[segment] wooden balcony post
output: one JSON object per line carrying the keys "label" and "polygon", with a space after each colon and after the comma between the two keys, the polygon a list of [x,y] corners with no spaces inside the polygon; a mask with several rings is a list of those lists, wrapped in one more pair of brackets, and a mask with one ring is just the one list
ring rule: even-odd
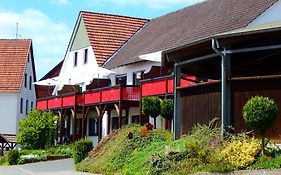
{"label": "wooden balcony post", "polygon": [[139,124],[142,125],[142,117],[143,119],[142,112],[142,81],[140,84],[140,96],[139,109]]}
{"label": "wooden balcony post", "polygon": [[173,125],[174,135],[177,140],[180,137],[181,133],[181,110],[180,95],[179,91],[177,89],[178,86],[180,86],[181,74],[181,67],[179,67],[176,63],[174,66],[174,127]]}
{"label": "wooden balcony post", "polygon": [[66,110],[60,109],[62,110],[58,111],[59,112],[60,122],[60,141],[62,144],[63,136],[65,136],[64,127],[64,119],[66,114]]}
{"label": "wooden balcony post", "polygon": [[90,110],[90,107],[87,107],[87,108],[83,106],[82,113],[82,138],[86,138],[85,137],[87,133],[87,117]]}

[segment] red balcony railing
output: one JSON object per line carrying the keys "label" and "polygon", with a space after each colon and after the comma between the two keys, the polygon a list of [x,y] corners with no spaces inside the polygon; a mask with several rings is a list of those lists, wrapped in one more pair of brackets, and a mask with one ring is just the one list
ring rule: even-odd
{"label": "red balcony railing", "polygon": [[60,96],[46,98],[37,100],[37,109],[43,110],[48,109],[57,109],[65,107],[71,107],[76,105],[79,106],[95,104],[102,103],[119,101],[121,100],[138,101],[140,98],[140,87],[132,86],[115,86],[113,87],[109,87],[91,90],[87,91],[83,93],[73,93]]}
{"label": "red balcony railing", "polygon": [[[163,77],[152,79],[145,80],[141,81],[141,86],[142,96],[158,96],[162,95],[171,94],[173,93],[173,85],[174,79],[173,81],[173,76],[166,76],[164,77]],[[185,86],[194,85],[195,83],[195,77],[191,76],[183,76],[183,77],[180,82],[181,86]]]}

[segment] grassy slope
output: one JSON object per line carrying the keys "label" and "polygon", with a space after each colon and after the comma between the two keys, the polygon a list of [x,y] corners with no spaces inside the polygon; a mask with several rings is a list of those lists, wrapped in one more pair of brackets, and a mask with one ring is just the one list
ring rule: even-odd
{"label": "grassy slope", "polygon": [[[163,151],[166,145],[172,141],[172,137],[171,133],[166,131],[162,129],[157,129],[149,132],[148,137],[141,137],[140,134],[142,128],[138,125],[131,125],[119,130],[115,131],[103,140],[91,153],[89,157],[76,166],[76,169],[80,171],[85,171],[94,173],[109,174],[113,174],[118,172],[124,174],[149,174],[147,166],[150,156],[156,152]],[[133,139],[128,139],[128,134],[129,132],[133,133]]]}

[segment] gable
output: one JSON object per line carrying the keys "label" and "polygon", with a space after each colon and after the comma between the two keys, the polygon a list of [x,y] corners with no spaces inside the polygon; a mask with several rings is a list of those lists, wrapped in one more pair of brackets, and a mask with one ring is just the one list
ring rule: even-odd
{"label": "gable", "polygon": [[77,30],[74,36],[74,38],[71,45],[70,50],[71,51],[78,50],[82,48],[84,48],[90,46],[90,42],[88,37],[86,28],[84,22],[83,18],[81,16],[80,20]]}

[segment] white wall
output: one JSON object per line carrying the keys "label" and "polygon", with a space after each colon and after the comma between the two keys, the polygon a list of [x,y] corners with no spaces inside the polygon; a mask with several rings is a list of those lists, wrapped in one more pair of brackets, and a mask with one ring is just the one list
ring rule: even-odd
{"label": "white wall", "polygon": [[[133,85],[133,74],[134,72],[143,71],[146,73],[149,72],[152,66],[160,66],[161,64],[162,63],[158,62],[144,61],[146,62],[135,63],[137,64],[132,64],[125,66],[119,67],[111,70],[117,73],[116,75],[121,75],[126,74],[127,76],[127,85]],[[110,76],[110,78],[113,86],[114,84],[115,86],[115,76]]]}
{"label": "white wall", "polygon": [[[27,62],[25,73],[27,75],[27,79],[26,82],[27,86],[25,87],[24,85],[25,81],[25,77],[23,78],[22,87],[19,94],[18,93],[17,102],[17,108],[14,109],[17,109],[17,129],[16,127],[17,132],[15,133],[18,133],[18,121],[21,120],[26,117],[26,111],[28,114],[31,110],[31,103],[33,103],[33,108],[37,107],[36,106],[36,98],[35,87],[33,83],[34,81],[35,83],[34,75],[33,71],[34,72],[32,64],[31,53],[29,53],[29,62]],[[21,98],[23,99],[22,110],[23,108],[22,113],[20,112]],[[30,87],[30,75],[31,77],[31,90]],[[26,104],[26,100],[28,100],[28,103],[26,107]],[[26,110],[27,108],[27,112]]]}
{"label": "white wall", "polygon": [[[77,73],[81,74],[85,72],[86,75],[87,71],[88,70],[93,69],[97,67],[99,67],[98,66],[95,55],[91,46],[89,46],[84,48],[68,52],[63,63],[62,69],[61,69],[59,77],[60,77],[61,81],[65,82],[69,82],[69,78],[75,78],[77,77]],[[87,49],[88,49],[88,56],[87,63],[84,63],[84,50]],[[78,53],[77,66],[74,66],[74,57],[76,51]],[[59,89],[63,87],[58,85],[54,91],[55,94]],[[86,85],[82,85],[84,86],[81,88],[85,89]]]}
{"label": "white wall", "polygon": [[279,1],[281,0],[277,1],[274,5],[269,8],[262,14],[249,24],[249,26],[253,25],[257,25],[266,23],[273,22],[279,20],[281,20],[281,1]]}
{"label": "white wall", "polygon": [[0,133],[3,134],[16,134],[17,132],[17,114],[18,114],[17,110],[18,104],[18,94],[16,93],[0,93]]}

